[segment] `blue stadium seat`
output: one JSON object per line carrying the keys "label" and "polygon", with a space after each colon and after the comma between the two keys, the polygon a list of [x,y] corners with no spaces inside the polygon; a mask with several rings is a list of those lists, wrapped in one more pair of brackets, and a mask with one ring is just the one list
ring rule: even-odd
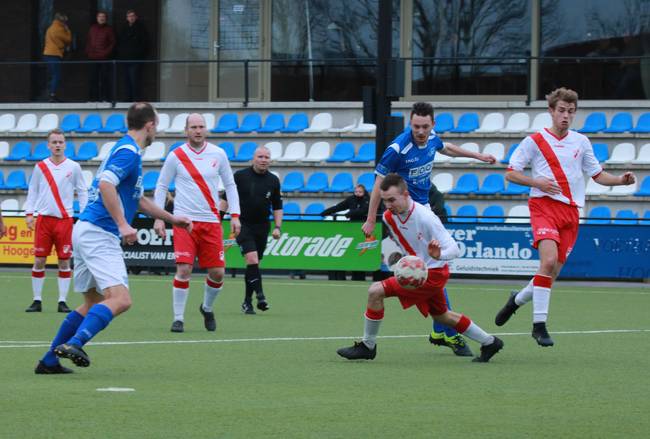
{"label": "blue stadium seat", "polygon": [[624,210],[619,210],[616,215],[616,218],[612,222],[612,224],[623,225],[627,225],[632,224],[634,225],[638,223],[638,214],[632,210],[626,209]]}
{"label": "blue stadium seat", "polygon": [[241,124],[238,128],[233,131],[239,133],[250,133],[259,130],[261,126],[261,117],[259,113],[255,112],[254,113],[250,113],[246,115],[243,119]]}
{"label": "blue stadium seat", "polygon": [[75,160],[80,161],[86,161],[90,160],[94,158],[98,155],[98,147],[96,143],[92,141],[88,141],[81,144],[77,153],[75,156]]}
{"label": "blue stadium seat", "polygon": [[472,173],[468,173],[462,175],[457,181],[455,188],[448,192],[450,194],[469,194],[476,193],[479,188],[479,184],[477,175]]}
{"label": "blue stadium seat", "polygon": [[517,184],[512,182],[509,182],[507,187],[502,191],[501,192],[502,195],[517,195],[528,194],[530,190],[530,187],[522,185]]}
{"label": "blue stadium seat", "polygon": [[375,175],[374,173],[370,172],[360,175],[357,181],[357,184],[360,184],[364,186],[368,192],[371,192],[374,185]]}
{"label": "blue stadium seat", "polygon": [[322,203],[316,202],[317,203],[312,203],[307,206],[304,213],[301,217],[302,220],[315,221],[323,220],[324,218],[319,214],[326,208]]}
{"label": "blue stadium seat", "polygon": [[236,154],[231,161],[238,162],[244,162],[252,160],[255,151],[258,145],[254,142],[245,142],[240,145],[239,149]]}
{"label": "blue stadium seat", "polygon": [[31,153],[31,146],[30,142],[24,141],[20,141],[15,144],[11,150],[9,154],[4,160],[9,161],[18,161],[27,159]]}
{"label": "blue stadium seat", "polygon": [[457,211],[454,218],[450,218],[450,221],[453,222],[472,223],[477,222],[477,217],[478,213],[477,208],[473,205],[462,205]]}
{"label": "blue stadium seat", "polygon": [[481,195],[492,195],[503,192],[505,190],[505,186],[504,179],[502,174],[491,174],[486,176],[480,189],[475,193]]}
{"label": "blue stadium seat", "polygon": [[142,185],[144,190],[147,191],[151,191],[155,189],[157,180],[159,176],[159,172],[157,171],[149,171],[143,176]]}
{"label": "blue stadium seat", "polygon": [[304,177],[302,172],[298,171],[294,171],[287,173],[281,185],[281,191],[286,192],[291,192],[300,190],[304,185]]}
{"label": "blue stadium seat", "polygon": [[450,113],[440,113],[435,115],[434,120],[435,120],[434,131],[437,133],[444,133],[450,131],[454,129],[454,124],[453,115]]}
{"label": "blue stadium seat", "polygon": [[585,224],[610,224],[610,219],[612,216],[610,209],[606,206],[599,206],[592,209],[589,214],[587,220],[586,218]]}
{"label": "blue stadium seat", "polygon": [[217,124],[211,130],[212,133],[224,133],[236,130],[238,127],[238,119],[237,114],[233,113],[224,113],[220,118]]}
{"label": "blue stadium seat", "polygon": [[355,157],[350,160],[351,162],[356,163],[363,163],[373,161],[375,158],[375,143],[368,142],[370,143],[365,143],[361,145],[359,151]]}
{"label": "blue stadium seat", "polygon": [[82,126],[76,131],[79,133],[90,133],[98,131],[102,128],[102,121],[101,116],[97,113],[92,113],[87,115],[84,121]]}
{"label": "blue stadium seat", "polygon": [[337,144],[332,155],[325,161],[338,163],[347,161],[353,159],[355,154],[354,145],[350,142],[342,142]]}
{"label": "blue stadium seat", "polygon": [[229,160],[231,161],[234,159],[235,155],[235,148],[233,143],[231,142],[223,142],[218,145],[226,152],[226,153]]}
{"label": "blue stadium seat", "polygon": [[27,190],[28,188],[27,180],[25,172],[22,170],[15,170],[8,174],[5,183],[5,188],[9,190],[15,190],[19,189],[23,190]]}
{"label": "blue stadium seat", "polygon": [[459,119],[456,128],[449,130],[449,132],[456,133],[466,133],[474,131],[478,129],[480,125],[479,121],[479,117],[477,113],[463,113]]}
{"label": "blue stadium seat", "polygon": [[35,145],[33,152],[27,157],[27,161],[40,161],[50,156],[50,152],[47,145],[47,142],[43,141]]}
{"label": "blue stadium seat", "polygon": [[512,155],[516,149],[519,145],[517,142],[516,144],[512,144],[509,149],[503,160],[501,160],[501,163],[504,164],[508,164]]}
{"label": "blue stadium seat", "polygon": [[173,150],[182,145],[186,143],[183,141],[178,141],[174,143],[170,146],[170,147],[163,159],[160,159],[163,161]]}
{"label": "blue stadium seat", "polygon": [[283,220],[300,220],[300,207],[297,203],[293,202],[288,202],[283,205]]}
{"label": "blue stadium seat", "polygon": [[483,223],[505,223],[505,213],[503,208],[499,205],[490,205],[484,209],[481,218],[478,218],[478,222]]}
{"label": "blue stadium seat", "polygon": [[304,187],[299,191],[304,192],[316,192],[325,191],[328,187],[328,178],[326,173],[322,172],[315,172],[309,177],[307,182]]}
{"label": "blue stadium seat", "polygon": [[1,190],[5,189],[4,176],[2,170],[0,170],[0,190]]}
{"label": "blue stadium seat", "polygon": [[646,210],[642,218],[642,219],[639,220],[639,224],[642,225],[650,225],[650,210]]}
{"label": "blue stadium seat", "polygon": [[290,118],[285,128],[280,131],[286,133],[296,133],[304,130],[309,127],[309,119],[306,113],[294,113]]}
{"label": "blue stadium seat", "polygon": [[650,133],[650,112],[646,112],[646,113],[641,114],[639,118],[635,127],[631,130],[629,130],[633,133]]}
{"label": "blue stadium seat", "polygon": [[601,163],[605,161],[609,158],[608,146],[607,144],[599,143],[595,143],[594,142],[593,147],[594,154],[597,160]]}
{"label": "blue stadium seat", "polygon": [[65,133],[76,131],[81,127],[81,123],[79,114],[72,113],[63,117],[60,125],[60,129]]}
{"label": "blue stadium seat", "polygon": [[256,131],[259,133],[270,133],[280,131],[285,127],[283,114],[279,113],[272,113],[267,116],[263,126]]}
{"label": "blue stadium seat", "polygon": [[123,114],[111,114],[107,119],[104,127],[97,129],[97,132],[102,133],[127,132],[127,128],[125,123],[125,119]]}
{"label": "blue stadium seat", "polygon": [[608,128],[603,130],[604,133],[623,133],[629,131],[633,129],[633,125],[632,116],[629,112],[620,112],[615,114]]}
{"label": "blue stadium seat", "polygon": [[449,204],[445,204],[444,207],[446,212],[447,218],[451,217],[452,213],[452,210]]}
{"label": "blue stadium seat", "polygon": [[351,174],[347,172],[344,172],[337,174],[333,177],[332,182],[329,188],[324,191],[332,193],[337,192],[337,193],[344,192],[351,192],[354,188],[354,184],[353,179]]}
{"label": "blue stadium seat", "polygon": [[642,182],[638,191],[633,194],[635,196],[650,196],[650,176],[646,176]]}
{"label": "blue stadium seat", "polygon": [[602,112],[591,112],[587,117],[582,128],[576,131],[583,133],[596,133],[605,130],[607,127],[606,115]]}
{"label": "blue stadium seat", "polygon": [[76,147],[74,142],[69,140],[70,141],[66,141],[66,146],[65,153],[64,153],[66,157],[72,159],[72,160],[76,160]]}

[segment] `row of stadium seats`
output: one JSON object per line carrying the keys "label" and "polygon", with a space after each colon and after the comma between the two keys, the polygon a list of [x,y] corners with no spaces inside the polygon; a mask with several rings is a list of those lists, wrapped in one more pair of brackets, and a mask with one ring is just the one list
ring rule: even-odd
{"label": "row of stadium seats", "polygon": [[[333,126],[333,115],[327,111],[315,114],[310,123],[307,114],[302,112],[291,114],[285,124],[285,115],[277,112],[269,113],[264,120],[259,112],[247,112],[240,122],[237,113],[223,113],[217,122],[213,113],[204,113],[207,128],[214,133],[236,133],[245,134],[254,132],[261,133],[315,133],[332,132],[373,133],[376,125],[363,123],[363,119],[350,119],[338,127]],[[23,114],[17,121],[12,113],[0,115],[0,132],[26,133],[24,132],[45,133],[54,128],[59,127],[65,132],[88,133],[103,133],[126,132],[126,126],[123,114],[116,113],[109,115],[104,125],[100,113],[89,113],[82,122],[80,114],[70,113],[63,117],[59,126],[59,115],[52,113],[44,114],[39,120],[34,113]],[[552,125],[549,112],[538,113],[531,122],[530,114],[524,112],[513,113],[508,119],[500,112],[493,112],[486,115],[480,124],[479,114],[472,112],[460,114],[456,125],[452,113],[444,112],[435,115],[436,133],[516,133],[535,132]],[[583,126],[578,131],[584,133],[650,133],[650,112],[641,114],[634,125],[632,113],[620,112],[614,115],[608,126],[605,112],[591,112],[585,119]],[[188,112],[177,114],[172,120],[167,113],[160,113],[157,131],[167,133],[183,133]],[[402,116],[401,112],[393,115]]]}
{"label": "row of stadium seats", "polygon": [[[468,121],[466,123],[478,133],[508,133],[535,132],[551,125],[550,113],[539,113],[533,120],[531,125],[529,113],[520,112],[512,114],[506,122],[503,114],[498,112],[488,113],[484,118],[479,128],[478,125],[478,116],[473,112],[474,116],[467,116]],[[605,112],[592,112],[586,117],[582,128],[577,130],[582,133],[623,133],[627,132],[634,133],[650,133],[650,112],[644,113],[640,115],[635,126],[630,112],[620,112],[614,115],[608,126]],[[446,126],[440,128],[437,123],[435,128],[437,132],[445,132]],[[466,115],[462,115],[459,124],[462,120]],[[446,130],[452,132],[453,130]]]}
{"label": "row of stadium seats", "polygon": [[[626,142],[615,145],[610,156],[608,144],[602,143],[596,143],[592,144],[595,157],[602,163],[613,164],[650,164],[650,143],[645,144],[640,147],[637,155],[635,145],[631,143]],[[509,163],[510,158],[519,145],[519,143],[512,144],[505,154],[505,147],[502,143],[494,142],[486,144],[481,153],[493,155],[500,163],[506,164]],[[451,157],[438,153],[435,157],[435,163],[479,163],[477,159],[462,157]],[[480,148],[478,144],[473,142],[468,142],[460,145],[461,148],[475,152],[479,152]]]}
{"label": "row of stadium seats", "polygon": [[[445,205],[450,222],[466,222],[529,223],[530,213],[527,205],[516,205],[510,208],[507,215],[501,205],[490,205],[485,208],[480,217],[477,208],[473,205],[464,205],[459,207],[453,217],[449,204]],[[614,217],[610,208],[606,206],[599,206],[592,209],[587,217],[583,222],[587,224],[635,224],[650,225],[650,210],[646,210],[642,218],[640,218],[638,213],[630,209],[620,209]]]}
{"label": "row of stadium seats", "polygon": [[[460,195],[514,195],[527,194],[530,188],[510,182],[506,185],[503,174],[489,174],[483,180],[482,184],[479,183],[479,177],[473,173],[467,173],[460,176],[456,182],[455,187],[453,184],[453,176],[449,173],[436,173],[432,180],[440,192],[444,193]],[[632,185],[622,186],[604,186],[597,183],[591,179],[588,180],[585,192],[588,195],[626,196],[630,195],[639,196],[650,196],[650,176],[646,176],[642,182],[638,191],[638,182]]]}
{"label": "row of stadium seats", "polygon": [[[313,143],[310,148],[302,141],[291,142],[285,147],[278,140],[263,144],[271,150],[271,160],[291,162],[295,161],[342,163],[348,161],[354,163],[366,163],[374,160],[375,144],[371,142],[362,144],[357,153],[352,142],[339,142],[333,150],[329,142],[321,141]],[[650,142],[641,146],[637,155],[635,144],[625,142],[615,145],[610,156],[608,145],[603,143],[593,143],[594,153],[599,162],[609,164],[650,164]],[[32,151],[31,142],[19,141],[10,149],[8,142],[0,141],[0,159],[11,161],[39,161],[49,156],[46,141],[37,143]],[[92,141],[82,142],[77,150],[73,141],[67,141],[66,156],[76,161],[103,160],[115,142],[106,142],[99,150],[96,143]],[[226,152],[230,161],[245,162],[252,159],[254,151],[259,145],[255,142],[242,142],[237,151],[233,142],[223,142],[219,144]],[[185,142],[179,141],[171,144],[168,152],[165,143],[157,140],[145,150],[142,161],[155,161],[164,159],[169,152]],[[506,164],[519,144],[511,145],[506,155],[503,143],[493,142],[484,146],[482,153],[493,155],[499,162]],[[438,153],[435,158],[436,163],[450,163],[454,164],[471,163],[481,163],[477,160],[464,157],[451,157]],[[478,153],[480,148],[477,143],[469,142],[459,145],[464,149]]]}
{"label": "row of stadium seats", "polygon": [[[529,188],[510,182],[507,185],[502,174],[488,174],[479,185],[479,178],[476,174],[470,173],[460,175],[454,187],[452,174],[443,172],[435,174],[433,182],[440,192],[455,195],[521,195],[529,193]],[[284,176],[281,188],[283,192],[304,192],[308,193],[321,192],[333,193],[350,192],[354,187],[354,179],[351,173],[343,172],[333,175],[330,185],[328,173],[322,172],[314,172],[308,178],[300,171],[291,171]],[[650,176],[646,176],[641,183],[638,190],[638,183],[627,186],[603,186],[590,179],[587,184],[585,191],[586,195],[600,196],[627,196],[632,195],[640,197],[650,196]],[[28,185],[28,179],[24,170],[15,170],[7,174],[6,181],[0,169],[0,190],[26,190]],[[149,171],[143,177],[143,185],[145,190],[153,190],[159,175],[159,171]],[[356,182],[364,185],[370,191],[374,183],[374,175],[371,171],[360,175]],[[91,171],[85,170],[81,171],[88,186],[92,182],[93,175]]]}
{"label": "row of stadium seats", "polygon": [[[446,209],[449,222],[456,223],[528,223],[530,215],[527,205],[516,205],[510,208],[507,214],[501,205],[490,205],[484,208],[480,216],[475,205],[464,205],[459,207],[452,217],[452,210],[447,203]],[[631,224],[650,225],[650,210],[646,210],[641,218],[637,212],[630,209],[619,210],[614,217],[609,207],[605,206],[598,206],[591,210],[584,223],[589,224]],[[330,220],[334,217],[321,217],[320,214],[326,207],[322,202],[309,203],[302,212],[299,204],[295,202],[285,202],[283,206],[283,220]],[[20,209],[18,199],[5,199],[0,205],[3,212],[22,214],[24,209]],[[74,206],[74,213],[79,214],[79,204],[75,199]],[[348,220],[343,216],[345,212],[340,212],[336,220]]]}
{"label": "row of stadium seats", "polygon": [[[342,127],[333,127],[331,113],[318,113],[312,118],[311,125],[306,113],[295,113],[289,116],[285,125],[285,116],[281,113],[270,113],[263,122],[261,113],[251,112],[244,115],[240,124],[237,113],[224,113],[216,124],[215,114],[209,113],[203,113],[206,123],[206,127],[213,133],[234,133],[245,134],[254,132],[261,133],[320,133],[325,131],[332,132],[372,133],[375,129],[375,124],[365,124],[361,119],[350,119]],[[8,113],[0,116],[0,132],[23,133],[46,133],[51,130],[58,127],[66,133],[106,133],[127,132],[124,114],[114,113],[108,116],[104,125],[100,113],[90,113],[83,120],[78,113],[71,113],[64,116],[59,125],[59,115],[52,113],[44,114],[40,119],[33,113],[23,114],[16,123],[16,117],[12,114]],[[158,113],[159,121],[156,130],[161,133],[183,133],[188,113],[177,114],[172,120],[167,113]]]}
{"label": "row of stadium seats", "polygon": [[[275,141],[264,144],[271,151],[271,159],[280,162],[292,162],[296,161],[313,162],[324,161],[334,163],[340,163],[348,161],[354,163],[367,163],[374,160],[375,150],[375,143],[363,143],[356,153],[354,143],[348,142],[342,142],[337,144],[333,152],[329,142],[315,142],[308,150],[306,143],[298,141],[289,143],[285,148],[280,142]],[[0,141],[0,159],[8,161],[40,161],[50,156],[46,141],[38,142],[32,150],[31,143],[26,141],[17,142],[10,150],[8,142]],[[73,141],[67,141],[65,155],[75,161],[102,161],[109,153],[115,142],[105,142],[99,150],[96,143],[92,141],[83,142],[77,150]],[[252,160],[255,149],[259,146],[256,142],[243,142],[236,151],[233,142],[223,142],[218,145],[225,150],[230,161],[237,162],[246,162]],[[168,150],[164,142],[155,141],[145,151],[142,158],[144,162],[163,160],[170,151],[185,143],[181,141],[173,143]]]}

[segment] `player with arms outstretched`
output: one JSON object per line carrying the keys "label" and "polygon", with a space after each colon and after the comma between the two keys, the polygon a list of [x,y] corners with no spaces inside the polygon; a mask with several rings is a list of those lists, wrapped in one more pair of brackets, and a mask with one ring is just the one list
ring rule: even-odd
{"label": "player with arms outstretched", "polygon": [[[539,250],[540,266],[532,280],[521,291],[512,293],[506,304],[496,315],[495,322],[498,326],[503,326],[519,307],[532,300],[533,304],[533,323],[532,336],[541,347],[554,346],[546,327],[552,285],[571,251],[577,238],[579,219],[578,208],[584,206],[585,196],[584,173],[594,179],[597,183],[608,186],[634,184],[636,175],[628,171],[617,177],[604,171],[594,155],[592,145],[587,137],[569,129],[577,110],[578,95],[575,91],[560,87],[547,96],[548,110],[552,119],[552,126],[525,138],[512,155],[506,174],[506,179],[515,183],[531,187],[529,205],[534,240],[533,246]],[[532,176],[524,175],[523,171],[529,164],[532,168]]]}

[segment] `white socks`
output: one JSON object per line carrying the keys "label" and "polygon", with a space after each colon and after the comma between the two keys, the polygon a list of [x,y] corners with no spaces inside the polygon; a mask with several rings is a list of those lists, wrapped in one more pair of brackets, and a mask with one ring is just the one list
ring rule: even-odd
{"label": "white socks", "polygon": [[57,281],[58,281],[59,298],[58,301],[61,302],[65,302],[67,299],[70,284],[71,280],[71,275],[72,273],[70,269],[66,270],[59,270]]}
{"label": "white socks", "polygon": [[515,297],[515,303],[520,306],[525,304],[532,300],[533,294],[533,278]]}
{"label": "white socks", "polygon": [[174,321],[184,321],[184,313],[189,293],[189,280],[180,280],[175,277],[173,283],[173,305]]}
{"label": "white socks", "polygon": [[533,289],[533,323],[543,322],[547,322],[552,282],[552,277],[537,274],[533,279],[534,286]]}
{"label": "white socks", "polygon": [[32,280],[33,300],[38,301],[42,301],[42,291],[45,278],[45,270],[38,270],[34,268],[32,270]]}
{"label": "white socks", "polygon": [[214,281],[207,275],[204,287],[204,297],[202,307],[204,311],[209,312],[213,312],[213,304],[216,298],[221,290],[223,285],[223,281],[219,282]]}

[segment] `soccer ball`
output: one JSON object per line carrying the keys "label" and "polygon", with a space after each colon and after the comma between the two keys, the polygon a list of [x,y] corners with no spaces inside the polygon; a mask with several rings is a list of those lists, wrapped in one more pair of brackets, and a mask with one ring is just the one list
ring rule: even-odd
{"label": "soccer ball", "polygon": [[401,258],[395,265],[393,271],[398,284],[402,287],[408,289],[416,289],[422,286],[425,282],[428,276],[428,271],[425,262],[419,257],[411,255],[408,255]]}

